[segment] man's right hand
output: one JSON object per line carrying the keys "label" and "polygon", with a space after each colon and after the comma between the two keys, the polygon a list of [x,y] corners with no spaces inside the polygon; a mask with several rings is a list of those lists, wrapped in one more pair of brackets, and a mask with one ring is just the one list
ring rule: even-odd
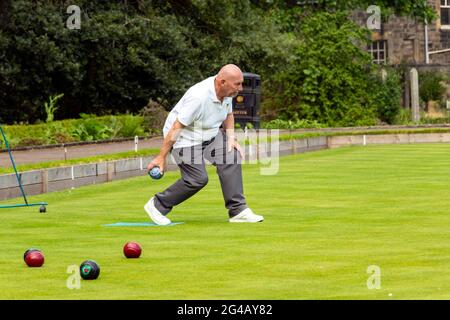
{"label": "man's right hand", "polygon": [[150,170],[154,167],[157,166],[160,168],[161,172],[164,172],[165,170],[165,166],[166,166],[165,162],[165,157],[158,155],[148,164],[147,169]]}
{"label": "man's right hand", "polygon": [[148,164],[147,169],[150,170],[157,165],[163,173],[166,168],[166,157],[170,152],[177,139],[177,138],[184,126],[182,123],[176,120],[169,131],[165,137],[159,154]]}

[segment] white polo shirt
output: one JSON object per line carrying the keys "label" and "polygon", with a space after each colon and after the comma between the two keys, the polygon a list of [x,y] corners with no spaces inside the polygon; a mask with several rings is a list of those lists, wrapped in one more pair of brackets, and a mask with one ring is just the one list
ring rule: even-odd
{"label": "white polo shirt", "polygon": [[164,137],[166,136],[176,119],[186,127],[182,129],[178,138],[173,147],[175,148],[188,147],[200,144],[204,141],[207,141],[216,136],[220,126],[226,118],[228,114],[232,113],[232,97],[225,97],[222,104],[218,98],[217,98],[214,85],[215,75],[196,84],[187,90],[185,94],[170,112],[165,122],[163,130]]}

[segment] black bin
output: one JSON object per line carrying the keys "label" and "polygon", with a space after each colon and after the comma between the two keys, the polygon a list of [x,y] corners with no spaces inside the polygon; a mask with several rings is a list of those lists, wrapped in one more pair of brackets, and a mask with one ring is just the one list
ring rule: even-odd
{"label": "black bin", "polygon": [[259,114],[261,98],[261,79],[260,75],[252,73],[243,73],[244,80],[243,87],[243,91],[233,98],[233,111],[235,122],[236,123],[240,124],[241,128],[244,128],[248,123],[252,124],[255,129],[260,129],[260,119]]}

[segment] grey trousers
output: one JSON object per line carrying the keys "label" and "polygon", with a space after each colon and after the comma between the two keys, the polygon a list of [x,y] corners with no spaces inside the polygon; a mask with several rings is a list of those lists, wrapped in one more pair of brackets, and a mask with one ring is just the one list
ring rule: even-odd
{"label": "grey trousers", "polygon": [[166,215],[171,211],[173,207],[183,202],[195,194],[205,186],[208,182],[208,178],[205,166],[205,158],[213,164],[219,177],[225,205],[228,210],[228,214],[231,218],[247,208],[246,202],[243,192],[242,170],[241,166],[242,160],[238,151],[234,148],[229,152],[227,152],[226,134],[219,130],[219,134],[215,138],[200,145],[184,148],[173,149],[172,154],[181,172],[181,178],[162,192],[155,194],[155,206],[162,214]]}

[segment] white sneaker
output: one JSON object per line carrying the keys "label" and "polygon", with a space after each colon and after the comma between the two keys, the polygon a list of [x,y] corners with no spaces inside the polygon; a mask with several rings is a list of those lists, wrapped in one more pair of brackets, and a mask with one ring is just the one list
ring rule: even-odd
{"label": "white sneaker", "polygon": [[153,197],[145,204],[144,208],[147,213],[153,222],[158,225],[169,225],[172,221],[158,211],[154,204],[154,197]]}
{"label": "white sneaker", "polygon": [[247,208],[237,215],[229,219],[229,222],[238,222],[236,223],[244,222],[248,222],[252,223],[256,222],[260,222],[264,220],[264,217],[259,215],[254,214],[250,208]]}

